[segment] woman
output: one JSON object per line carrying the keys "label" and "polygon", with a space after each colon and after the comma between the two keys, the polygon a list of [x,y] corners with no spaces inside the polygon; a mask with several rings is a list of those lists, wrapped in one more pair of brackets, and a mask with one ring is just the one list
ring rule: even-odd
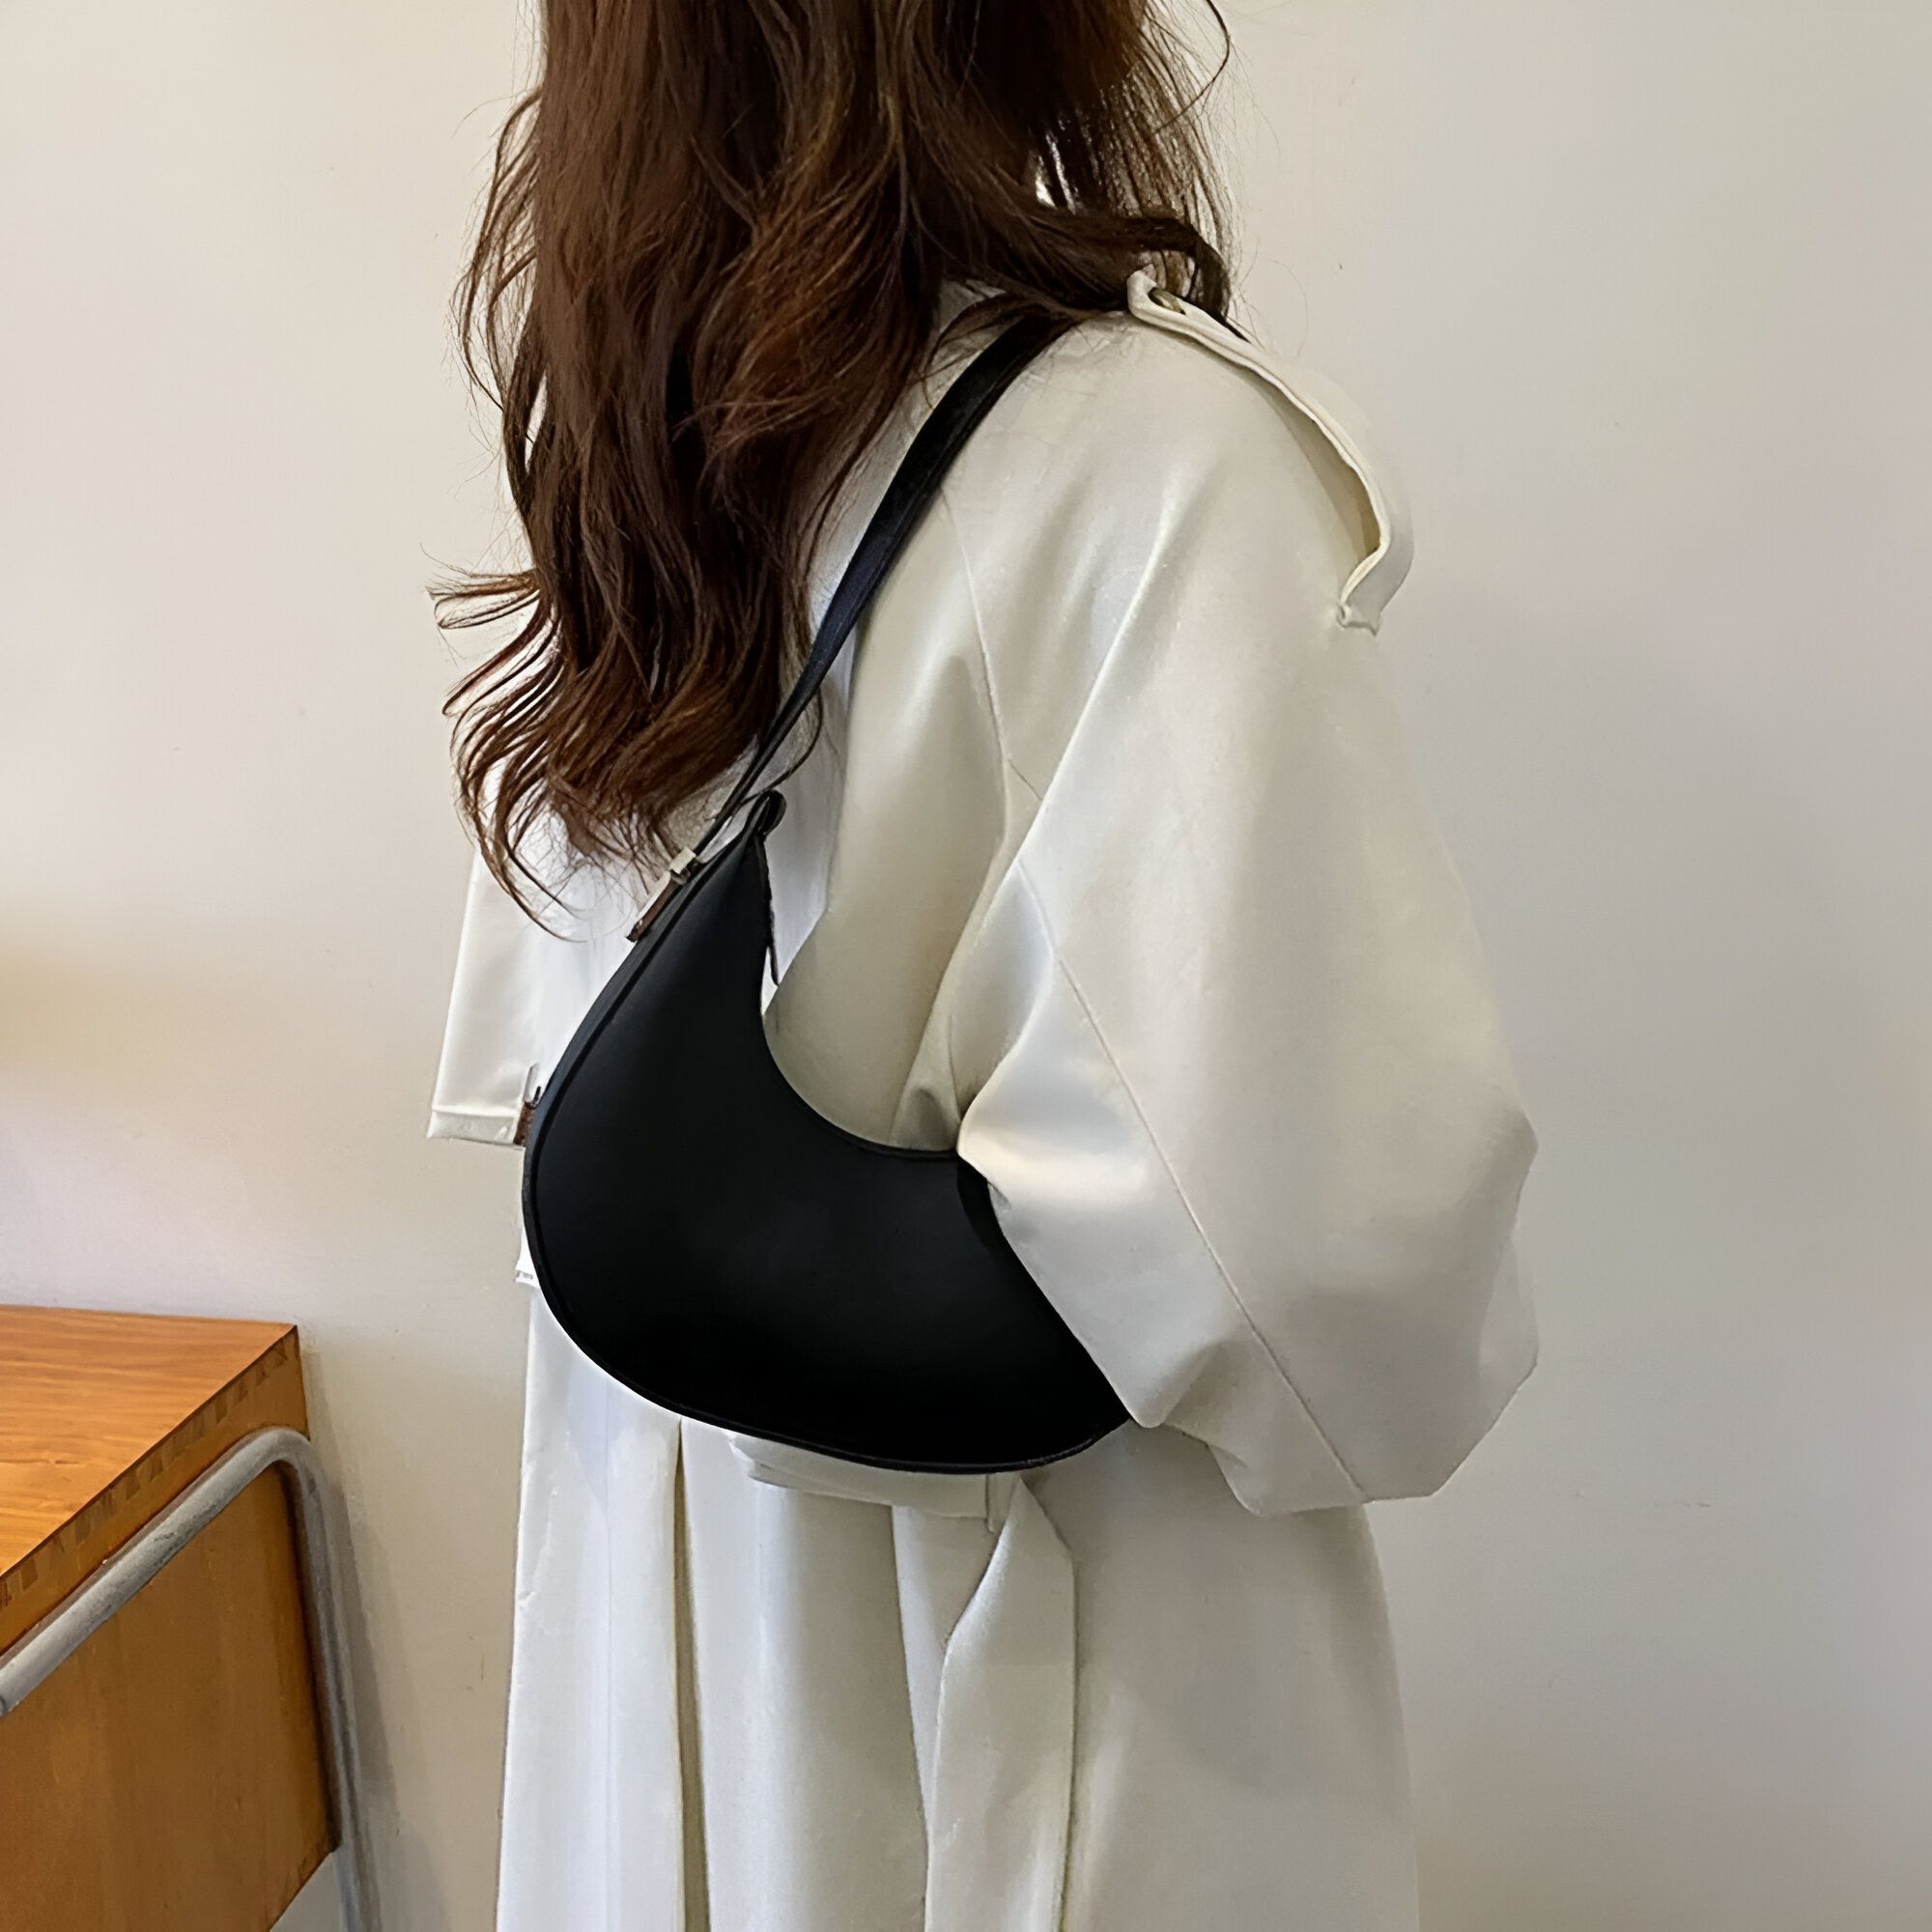
{"label": "woman", "polygon": [[1138,0],[1021,11],[991,0],[787,0],[739,9],[670,0],[549,0],[542,84],[512,119],[465,297],[500,385],[509,470],[531,567],[454,592],[456,620],[521,611],[523,629],[454,694],[460,794],[478,842],[431,1132],[513,1144],[520,1108],[619,958],[637,907],[775,711],[854,539],[924,412],[1001,321],[1029,308],[1073,318],[975,431],[828,683],[773,838],[776,985],[765,1023],[783,1070],[823,1114],[868,1137],[957,1150],[988,1179],[1005,1234],[1121,1396],[1132,1425],[1025,1478],[893,1475],[683,1422],[609,1379],[533,1301],[499,1913],[501,1932],[1395,1932],[1417,1921],[1401,1717],[1366,1501],[1434,1492],[1484,1435],[1536,1356],[1511,1230],[1534,1149],[1462,888],[1410,775],[1376,634],[1410,554],[1399,491],[1345,400],[1231,327],[1211,188],[1187,123],[1179,63]]}

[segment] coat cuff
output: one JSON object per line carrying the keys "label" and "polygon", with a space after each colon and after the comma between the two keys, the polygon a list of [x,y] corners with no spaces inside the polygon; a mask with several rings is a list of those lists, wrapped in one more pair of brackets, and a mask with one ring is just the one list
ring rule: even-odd
{"label": "coat cuff", "polygon": [[467,1140],[494,1146],[513,1147],[518,1116],[516,1112],[493,1109],[472,1111],[434,1106],[429,1113],[425,1138],[433,1140]]}

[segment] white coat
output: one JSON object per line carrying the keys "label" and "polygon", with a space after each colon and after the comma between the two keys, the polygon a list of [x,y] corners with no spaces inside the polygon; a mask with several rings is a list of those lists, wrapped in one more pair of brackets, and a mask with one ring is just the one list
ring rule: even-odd
{"label": "white coat", "polygon": [[[826,688],[825,729],[772,840],[780,980],[766,1021],[781,1065],[821,1111],[862,1135],[958,1149],[988,1179],[1006,1234],[1122,1397],[1135,1426],[1022,1480],[890,1475],[738,1438],[653,1407],[579,1356],[533,1295],[498,1932],[1414,1932],[1413,1851],[1396,1677],[1365,1502],[1434,1492],[1487,1432],[1537,1355],[1512,1229],[1537,1139],[1525,1117],[1464,893],[1412,776],[1377,631],[1410,556],[1400,492],[1345,397],[1133,276],[1125,310],[1064,336],[1026,370],[971,440]],[[564,938],[526,921],[474,869],[430,1132],[507,1144],[529,1069],[541,1076],[616,960],[641,887],[578,881]],[[815,613],[914,426],[965,351],[915,390],[853,478],[813,575]]]}

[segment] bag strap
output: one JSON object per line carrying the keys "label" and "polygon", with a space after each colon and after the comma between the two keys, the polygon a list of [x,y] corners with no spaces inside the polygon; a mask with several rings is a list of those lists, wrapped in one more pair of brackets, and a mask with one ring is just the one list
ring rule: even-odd
{"label": "bag strap", "polygon": [[874,591],[886,576],[937,490],[951,462],[1004,390],[1035,355],[1071,325],[1069,319],[1033,313],[1010,322],[950,384],[919,429],[884,493],[832,595],[799,676],[718,813],[689,850],[672,863],[673,874],[687,870],[751,794],[829,671]]}

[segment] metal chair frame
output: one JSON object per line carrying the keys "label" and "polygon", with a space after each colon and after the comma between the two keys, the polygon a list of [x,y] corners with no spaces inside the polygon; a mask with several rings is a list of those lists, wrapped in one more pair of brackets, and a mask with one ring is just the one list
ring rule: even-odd
{"label": "metal chair frame", "polygon": [[296,1429],[277,1427],[256,1431],[236,1443],[44,1617],[0,1655],[0,1721],[12,1713],[92,1635],[97,1633],[259,1476],[279,1464],[291,1479],[285,1487],[294,1501],[309,1644],[316,1667],[344,1932],[380,1932],[357,1774],[358,1733],[349,1671],[340,1578],[327,1519],[328,1489],[314,1444]]}

